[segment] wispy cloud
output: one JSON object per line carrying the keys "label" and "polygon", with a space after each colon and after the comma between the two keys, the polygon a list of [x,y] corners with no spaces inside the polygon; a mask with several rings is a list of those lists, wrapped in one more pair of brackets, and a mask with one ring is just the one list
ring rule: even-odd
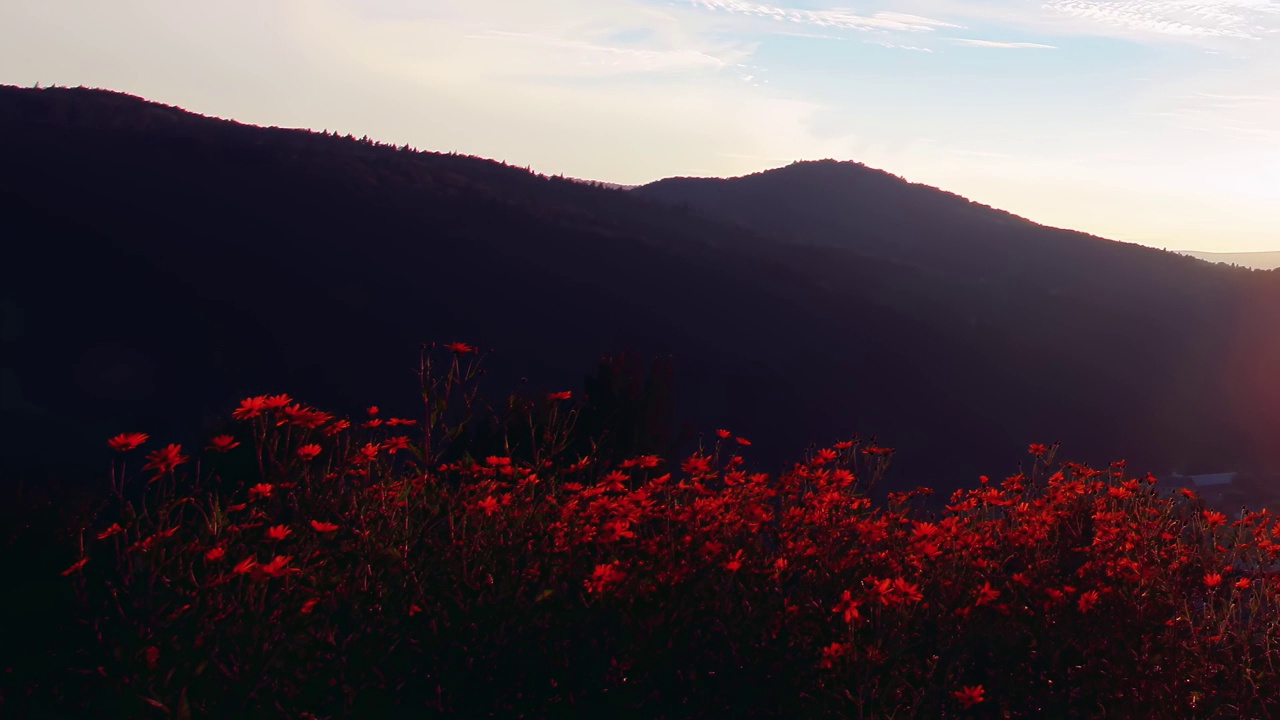
{"label": "wispy cloud", "polygon": [[[489,31],[463,37],[470,39],[489,40],[524,45],[527,51],[540,53],[541,61],[537,67],[555,66],[579,74],[609,74],[678,72],[701,69],[720,69],[732,64],[729,59],[694,48],[673,48],[657,49],[620,46],[528,33],[501,31]],[[527,67],[511,69],[529,71],[533,68]],[[734,59],[742,57],[741,53],[733,55]],[[548,52],[560,57],[547,57]]]}
{"label": "wispy cloud", "polygon": [[908,45],[881,40],[866,40],[864,42],[892,49],[898,49],[917,52],[931,53],[934,51],[930,48]]}
{"label": "wispy cloud", "polygon": [[1047,0],[1045,7],[1055,12],[1126,30],[1155,35],[1249,39],[1257,39],[1280,30],[1280,4],[1271,0]]}
{"label": "wispy cloud", "polygon": [[976,39],[957,38],[952,40],[953,43],[966,46],[989,48],[1016,49],[1057,49],[1056,46],[1044,44],[1027,42],[1005,42]]}
{"label": "wispy cloud", "polygon": [[927,32],[942,28],[957,28],[961,26],[945,21],[904,13],[884,11],[866,15],[843,9],[826,9],[814,10],[782,7],[738,0],[690,0],[692,4],[712,10],[810,26],[861,31]]}

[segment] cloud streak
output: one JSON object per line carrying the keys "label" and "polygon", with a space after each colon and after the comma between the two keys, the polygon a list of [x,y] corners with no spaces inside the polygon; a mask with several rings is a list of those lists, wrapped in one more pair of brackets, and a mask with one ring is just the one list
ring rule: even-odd
{"label": "cloud streak", "polygon": [[1125,30],[1146,34],[1190,38],[1216,38],[1259,39],[1280,29],[1280,4],[1271,0],[1047,0],[1045,7],[1054,12]]}
{"label": "cloud streak", "polygon": [[1011,49],[1057,49],[1056,46],[1044,44],[1027,42],[1005,42],[976,39],[956,38],[951,41],[955,44],[972,47]]}
{"label": "cloud streak", "polygon": [[883,11],[868,15],[862,15],[849,10],[837,9],[814,10],[780,7],[739,0],[691,0],[692,4],[710,10],[817,27],[863,31],[929,32],[941,28],[957,28],[962,27],[945,21],[904,13]]}

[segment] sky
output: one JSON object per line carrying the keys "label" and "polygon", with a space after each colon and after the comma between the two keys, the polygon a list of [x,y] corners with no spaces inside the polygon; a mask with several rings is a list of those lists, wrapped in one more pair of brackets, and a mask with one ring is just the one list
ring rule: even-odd
{"label": "sky", "polygon": [[636,185],[669,176],[735,176],[811,159],[854,160],[1045,223],[1158,247],[1222,252],[1280,250],[1280,0],[900,0],[217,0],[5,0],[0,5],[0,84],[86,86],[113,89],[210,115],[257,124],[331,130],[424,149],[484,156],[550,174]]}

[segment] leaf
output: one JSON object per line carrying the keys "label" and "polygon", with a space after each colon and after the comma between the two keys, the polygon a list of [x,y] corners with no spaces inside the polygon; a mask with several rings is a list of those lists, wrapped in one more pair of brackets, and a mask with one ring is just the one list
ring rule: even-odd
{"label": "leaf", "polygon": [[150,705],[163,711],[167,715],[172,715],[171,711],[164,704],[157,700],[146,697],[142,697],[143,700]]}

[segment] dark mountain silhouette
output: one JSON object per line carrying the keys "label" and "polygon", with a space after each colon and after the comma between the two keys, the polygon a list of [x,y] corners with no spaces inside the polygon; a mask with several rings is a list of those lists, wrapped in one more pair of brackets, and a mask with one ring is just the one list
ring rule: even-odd
{"label": "dark mountain silhouette", "polygon": [[[1278,386],[1265,369],[1276,357],[1278,276],[1204,264],[1177,254],[1045,226],[857,163],[821,161],[796,163],[784,168],[732,179],[672,178],[631,191],[640,197],[676,203],[703,216],[728,221],[792,244],[796,261],[807,256],[815,273],[839,285],[837,258],[855,252],[894,267],[877,281],[869,296],[932,327],[938,335],[962,336],[983,349],[1000,373],[1038,378],[1037,402],[1024,407],[1029,430],[1057,436],[1066,417],[1092,417],[1095,432],[1105,425],[1134,452],[1179,438],[1181,463],[1235,464],[1263,461],[1257,453],[1280,428],[1275,408]],[[1239,455],[1196,454],[1194,447],[1238,448]],[[1056,416],[1052,426],[1039,424],[1047,416]]]}
{"label": "dark mountain silhouette", "polygon": [[[856,430],[897,447],[896,481],[945,488],[983,473],[1009,472],[1028,442],[1063,440],[1073,457],[1100,462],[1123,457],[1157,470],[1273,463],[1280,418],[1280,385],[1272,379],[1280,351],[1272,319],[1280,305],[1275,275],[1212,266],[1184,257],[1043,227],[863,168],[833,163],[801,164],[751,178],[714,182],[681,179],[626,192],[545,176],[479,158],[416,151],[312,132],[241,125],[103,90],[0,88],[0,211],[10,254],[0,273],[4,314],[0,459],[10,474],[104,468],[106,436],[131,429],[150,432],[160,441],[194,441],[221,424],[239,398],[282,390],[326,409],[354,412],[375,401],[391,413],[413,416],[418,343],[459,339],[490,348],[491,389],[503,393],[526,375],[542,390],[581,389],[602,355],[628,352],[642,371],[651,358],[668,358],[674,370],[674,417],[703,432],[724,426],[755,440],[751,456],[773,466],[794,458],[810,442],[830,442]],[[599,389],[632,371],[608,370],[586,386]]]}
{"label": "dark mountain silhouette", "polygon": [[1239,252],[1235,253],[1192,251],[1179,251],[1183,254],[1213,263],[1222,263],[1260,270],[1269,270],[1280,268],[1280,251],[1256,252]]}

